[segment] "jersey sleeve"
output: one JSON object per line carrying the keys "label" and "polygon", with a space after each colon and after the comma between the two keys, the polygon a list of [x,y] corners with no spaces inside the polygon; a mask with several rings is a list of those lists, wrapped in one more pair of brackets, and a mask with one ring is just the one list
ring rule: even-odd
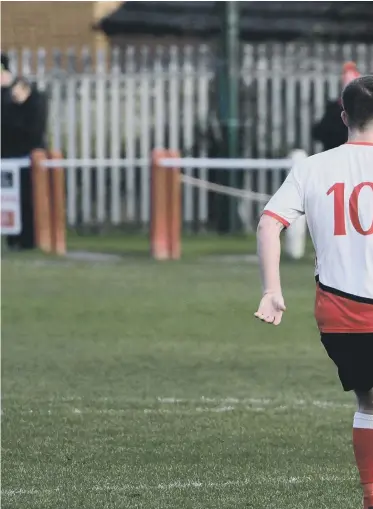
{"label": "jersey sleeve", "polygon": [[294,167],[290,172],[282,185],[269,201],[264,209],[263,214],[268,215],[278,220],[286,227],[290,226],[292,222],[305,213],[304,208],[304,199],[302,181],[300,174],[305,173],[298,167]]}

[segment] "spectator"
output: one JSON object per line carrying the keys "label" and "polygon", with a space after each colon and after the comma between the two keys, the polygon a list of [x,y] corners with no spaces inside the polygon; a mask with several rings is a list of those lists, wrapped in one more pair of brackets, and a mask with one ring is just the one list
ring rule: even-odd
{"label": "spectator", "polygon": [[[324,115],[321,120],[314,125],[312,132],[313,139],[322,143],[324,151],[332,149],[344,144],[347,140],[347,129],[341,118],[342,107],[341,99],[328,101]],[[360,75],[354,62],[348,62],[344,64],[343,69],[342,81],[344,87],[349,83]]]}
{"label": "spectator", "polygon": [[[27,157],[35,149],[44,147],[44,140],[46,125],[46,101],[44,95],[23,78],[15,77],[10,72],[8,56],[2,52],[1,57],[1,158],[10,158]],[[21,208],[22,230],[20,235],[6,237],[9,248],[22,249],[30,249],[34,247],[32,192],[32,184],[30,167],[21,170]]]}

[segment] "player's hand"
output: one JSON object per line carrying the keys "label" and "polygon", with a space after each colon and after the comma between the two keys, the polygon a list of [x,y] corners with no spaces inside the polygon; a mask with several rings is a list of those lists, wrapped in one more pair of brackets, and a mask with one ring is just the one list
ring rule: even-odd
{"label": "player's hand", "polygon": [[11,84],[13,80],[12,74],[9,71],[1,69],[1,87],[9,87]]}
{"label": "player's hand", "polygon": [[263,296],[259,305],[258,311],[254,315],[254,316],[264,322],[269,323],[275,325],[279,325],[281,321],[283,313],[286,309],[283,297],[281,292],[267,292]]}
{"label": "player's hand", "polygon": [[20,80],[12,87],[12,97],[13,101],[19,104],[23,103],[27,100],[31,93],[31,89],[28,83],[25,82]]}

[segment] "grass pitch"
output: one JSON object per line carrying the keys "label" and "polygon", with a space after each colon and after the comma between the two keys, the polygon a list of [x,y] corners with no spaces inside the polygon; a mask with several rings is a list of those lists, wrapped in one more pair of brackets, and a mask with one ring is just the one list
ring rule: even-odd
{"label": "grass pitch", "polygon": [[[240,262],[229,263],[200,256],[213,250],[192,241],[186,244],[187,257],[179,263],[155,263],[142,256],[141,241],[134,251],[138,256],[127,257],[115,264],[75,262],[28,255],[6,255],[2,265],[3,293],[3,398],[2,509],[246,509],[358,509],[361,498],[350,442],[354,402],[341,391],[334,368],[321,347],[313,317],[314,285],[312,263],[283,263],[283,282],[288,310],[280,328],[273,328],[252,319],[260,296],[257,266]],[[243,252],[251,244],[235,240],[233,252]],[[231,244],[220,241],[222,253],[229,253]],[[109,251],[118,252],[117,241]],[[89,240],[80,246],[91,248]],[[79,240],[73,239],[74,247],[79,247]]]}

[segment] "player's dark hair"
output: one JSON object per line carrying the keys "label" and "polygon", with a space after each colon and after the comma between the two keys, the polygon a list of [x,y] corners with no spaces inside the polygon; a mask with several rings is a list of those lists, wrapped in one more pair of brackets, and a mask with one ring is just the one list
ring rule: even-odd
{"label": "player's dark hair", "polygon": [[347,115],[350,128],[361,130],[364,130],[369,123],[373,122],[373,74],[360,77],[349,83],[345,88],[342,95],[342,101],[343,107]]}

